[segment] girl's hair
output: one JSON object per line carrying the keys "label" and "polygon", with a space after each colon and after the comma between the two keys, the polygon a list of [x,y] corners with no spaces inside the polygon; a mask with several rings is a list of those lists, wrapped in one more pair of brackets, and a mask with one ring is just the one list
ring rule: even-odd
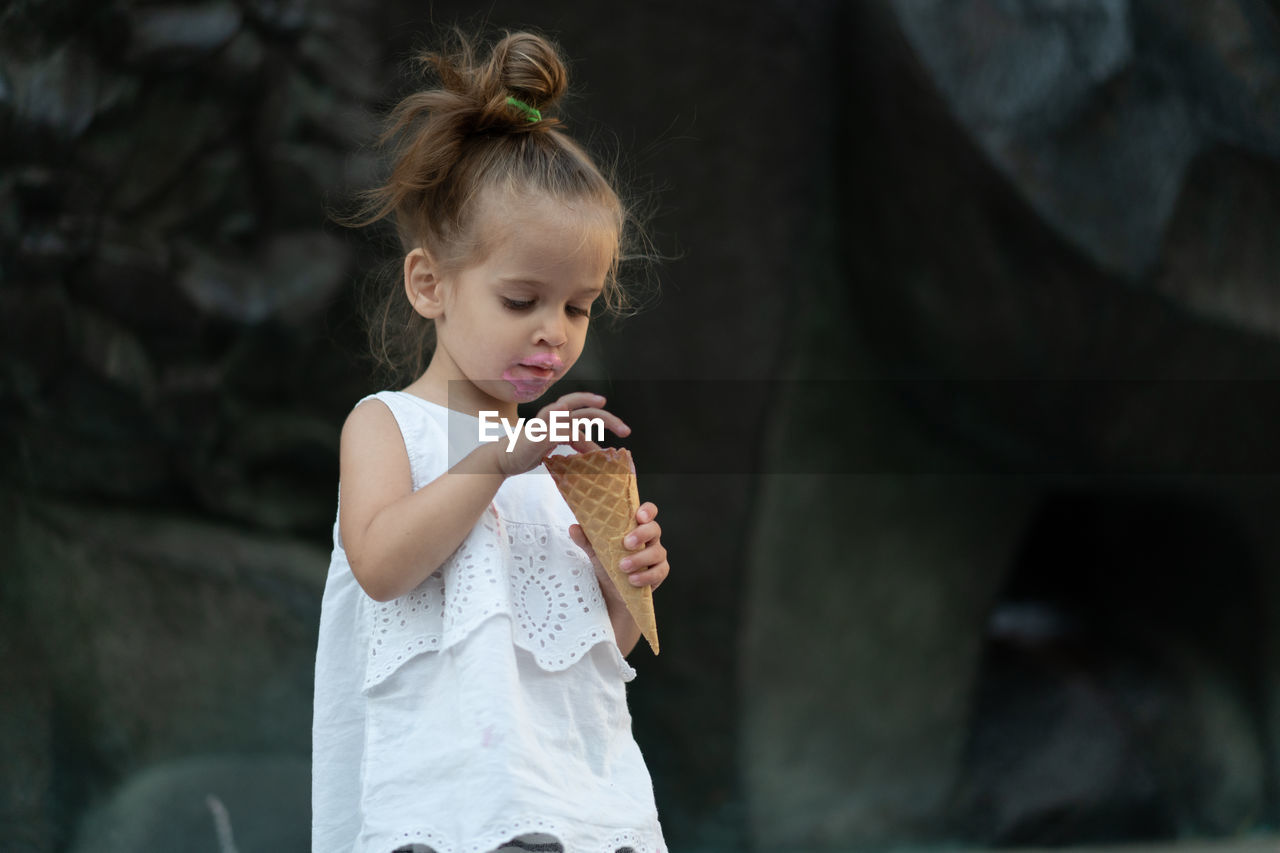
{"label": "girl's hair", "polygon": [[[482,259],[488,247],[476,226],[478,200],[484,191],[500,191],[511,197],[547,197],[568,202],[591,202],[617,236],[602,295],[605,312],[617,316],[631,307],[616,273],[633,220],[614,188],[585,150],[559,129],[559,120],[546,114],[567,89],[567,68],[554,44],[538,34],[519,32],[505,34],[482,59],[468,38],[457,32],[452,50],[423,53],[417,61],[435,76],[436,87],[412,93],[400,101],[390,114],[378,145],[391,147],[391,169],[385,183],[359,194],[362,205],[354,216],[337,218],[343,224],[361,228],[385,219],[393,220],[405,253],[422,246],[447,273]],[[434,325],[414,312],[401,287],[385,283],[366,307],[371,349],[379,362],[394,373],[416,378],[424,369]]]}

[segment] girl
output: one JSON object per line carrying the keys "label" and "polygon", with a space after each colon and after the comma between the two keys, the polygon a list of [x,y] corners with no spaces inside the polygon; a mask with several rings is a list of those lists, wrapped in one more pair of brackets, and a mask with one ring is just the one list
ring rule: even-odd
{"label": "girl", "polygon": [[[626,217],[618,196],[587,155],[544,113],[566,89],[566,68],[552,45],[538,35],[508,34],[480,61],[464,43],[456,56],[429,55],[441,86],[403,99],[386,137],[400,139],[388,183],[374,191],[362,224],[392,217],[405,247],[402,284],[374,327],[381,353],[407,355],[416,378],[402,390],[376,394],[357,404],[343,427],[335,545],[324,595],[317,656],[313,740],[313,850],[483,852],[498,849],[648,853],[665,850],[648,773],[631,732],[623,685],[636,674],[623,658],[639,640],[637,628],[540,462],[555,447],[550,441],[478,442],[477,415],[490,410],[515,423],[517,403],[539,399],[580,357],[594,304],[617,311],[624,299],[615,278]],[[657,587],[670,571],[654,504],[640,506],[621,567],[635,584]],[[568,393],[541,409],[538,418],[560,409],[576,419],[600,418],[618,436],[630,431],[597,394]],[[434,332],[434,351],[421,369],[427,331]],[[595,449],[593,442],[571,442],[576,451]]]}

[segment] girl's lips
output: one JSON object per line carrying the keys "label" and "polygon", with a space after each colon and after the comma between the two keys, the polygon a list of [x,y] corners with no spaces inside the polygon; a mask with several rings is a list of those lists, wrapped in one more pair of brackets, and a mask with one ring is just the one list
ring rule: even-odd
{"label": "girl's lips", "polygon": [[540,396],[555,379],[556,371],[550,368],[521,363],[503,370],[502,379],[511,384],[519,400],[527,402]]}
{"label": "girl's lips", "polygon": [[540,353],[527,357],[521,361],[520,365],[525,367],[543,369],[549,375],[555,371],[562,369],[563,365],[561,359],[553,353]]}
{"label": "girl's lips", "polygon": [[555,372],[552,368],[526,364],[521,364],[520,367],[522,367],[536,377],[543,378],[550,378]]}
{"label": "girl's lips", "polygon": [[509,368],[503,373],[502,377],[507,380],[542,381],[551,379],[555,373],[553,369],[534,365],[530,365],[521,363]]}
{"label": "girl's lips", "polygon": [[558,372],[562,370],[563,364],[560,358],[554,354],[544,353],[528,357],[503,371],[502,379],[512,384],[518,397],[525,401],[538,398],[550,383],[554,382]]}

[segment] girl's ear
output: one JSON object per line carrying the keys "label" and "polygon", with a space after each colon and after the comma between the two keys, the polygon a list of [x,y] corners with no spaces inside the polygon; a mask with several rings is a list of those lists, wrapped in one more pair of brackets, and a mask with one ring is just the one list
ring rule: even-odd
{"label": "girl's ear", "polygon": [[404,266],[404,280],[407,297],[416,313],[428,319],[436,319],[443,315],[444,308],[443,295],[443,287],[438,267],[430,254],[422,248],[417,248],[406,254]]}

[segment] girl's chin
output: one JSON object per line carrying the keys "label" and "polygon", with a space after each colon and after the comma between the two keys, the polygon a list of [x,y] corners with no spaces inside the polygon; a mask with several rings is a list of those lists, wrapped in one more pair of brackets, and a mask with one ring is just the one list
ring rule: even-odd
{"label": "girl's chin", "polygon": [[527,403],[536,400],[545,394],[551,385],[549,381],[533,380],[508,380],[511,387],[514,401],[518,403]]}

